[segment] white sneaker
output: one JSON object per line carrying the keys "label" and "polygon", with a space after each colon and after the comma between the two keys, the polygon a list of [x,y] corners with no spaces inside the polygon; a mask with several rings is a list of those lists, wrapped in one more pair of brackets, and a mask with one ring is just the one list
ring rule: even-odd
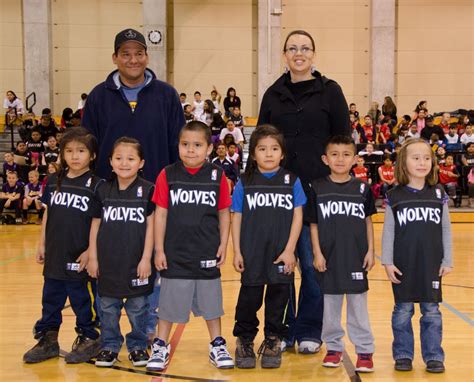
{"label": "white sneaker", "polygon": [[298,353],[305,354],[314,354],[319,352],[321,348],[321,342],[315,341],[302,341],[302,342],[298,344]]}
{"label": "white sneaker", "polygon": [[280,346],[281,352],[285,352],[287,349],[287,344],[285,340],[282,340],[280,344]]}
{"label": "white sneaker", "polygon": [[152,351],[151,355],[147,363],[146,368],[149,371],[163,371],[167,366],[169,362],[170,354],[170,344],[166,345],[164,341],[158,338],[155,338],[151,347]]}
{"label": "white sneaker", "polygon": [[216,337],[209,345],[209,359],[211,363],[215,366],[220,369],[230,369],[234,367],[234,362],[231,356],[226,347],[226,342],[224,338],[220,337]]}

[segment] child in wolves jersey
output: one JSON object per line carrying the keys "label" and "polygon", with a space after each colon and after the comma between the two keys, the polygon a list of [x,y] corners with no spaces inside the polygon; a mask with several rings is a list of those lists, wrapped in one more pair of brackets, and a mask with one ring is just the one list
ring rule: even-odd
{"label": "child in wolves jersey", "polygon": [[41,224],[43,212],[44,212],[43,207],[41,202],[41,198],[43,189],[41,182],[39,182],[39,173],[35,170],[31,170],[28,175],[29,179],[29,183],[25,187],[23,202],[23,224],[27,224],[28,220],[27,218],[28,208],[34,204],[38,214],[37,224]]}
{"label": "child in wolves jersey", "polygon": [[221,336],[222,292],[219,268],[225,261],[230,222],[229,208],[231,204],[227,181],[222,169],[205,160],[212,153],[211,132],[207,125],[198,121],[193,121],[186,124],[180,132],[178,147],[181,161],[166,167],[158,176],[153,200],[158,206],[155,216],[155,265],[161,276],[161,285],[157,334],[152,346],[152,353],[147,365],[148,371],[164,370],[168,365],[170,354],[169,336],[173,323],[188,323],[190,310],[197,316],[202,316],[206,321],[211,341],[209,347],[209,361],[218,368],[233,368],[233,361],[227,350],[225,340]]}
{"label": "child in wolves jersey", "polygon": [[89,255],[89,236],[92,217],[97,215],[100,207],[95,195],[96,189],[101,180],[92,174],[97,153],[97,142],[94,136],[82,127],[68,129],[62,140],[60,153],[61,171],[51,176],[41,198],[46,207],[42,224],[41,236],[36,257],[37,262],[44,265],[44,281],[42,301],[42,318],[34,325],[35,338],[40,341],[24,355],[23,360],[27,363],[35,363],[59,356],[58,332],[62,321],[61,312],[68,297],[76,319],[76,331],[78,335],[70,353],[65,356],[66,363],[76,363],[85,362],[96,355],[100,348],[100,340],[96,322],[96,312],[94,308],[93,287],[85,270]]}
{"label": "child in wolves jersey", "polygon": [[283,137],[274,126],[263,125],[256,128],[250,139],[249,158],[245,174],[236,186],[232,200],[233,221],[232,226],[234,253],[233,265],[237,272],[241,273],[241,286],[236,310],[233,334],[237,337],[236,356],[236,365],[240,368],[254,368],[256,364],[253,342],[258,330],[257,313],[265,298],[265,321],[264,330],[265,338],[259,350],[262,357],[261,362],[262,368],[276,368],[281,366],[281,340],[289,335],[284,321],[285,311],[289,298],[291,284],[294,278],[293,272],[296,262],[294,252],[302,226],[302,207],[307,201],[299,179],[279,165],[285,154]]}
{"label": "child in wolves jersey", "polygon": [[314,257],[314,266],[321,274],[322,281],[321,285],[324,293],[324,307],[322,333],[322,339],[326,343],[327,353],[323,361],[324,367],[339,367],[344,349],[343,337],[344,331],[341,325],[341,313],[344,296],[347,302],[347,328],[350,340],[354,343],[357,354],[356,372],[373,372],[372,355],[374,351],[374,343],[368,315],[367,298],[368,285],[367,272],[371,270],[374,264],[374,237],[371,216],[376,213],[373,196],[369,184],[349,175],[350,170],[356,160],[354,141],[348,136],[334,136],[327,144],[325,153],[322,157],[325,164],[329,166],[331,172],[329,176],[312,182],[311,197],[308,206],[308,219],[310,226]]}
{"label": "child in wolves jersey", "polygon": [[21,214],[21,210],[22,200],[24,192],[24,184],[20,181],[17,173],[13,171],[7,173],[7,177],[6,181],[2,186],[0,194],[0,216],[2,215],[4,207],[11,208],[15,210],[16,224],[22,224]]}
{"label": "child in wolves jersey", "polygon": [[451,235],[447,204],[448,198],[442,186],[437,184],[436,165],[435,155],[427,143],[419,139],[412,139],[403,144],[397,163],[395,173],[398,185],[388,192],[382,240],[382,263],[391,282],[395,299],[395,306],[392,315],[392,327],[394,339],[392,347],[396,370],[411,371],[414,354],[414,339],[411,319],[414,313],[414,303],[419,303],[422,315],[420,323],[422,356],[428,372],[439,373],[444,371],[444,352],[441,346],[442,334],[442,320],[438,305],[442,301],[441,278],[452,271]]}
{"label": "child in wolves jersey", "polygon": [[101,349],[94,364],[99,367],[111,367],[117,360],[123,341],[119,324],[122,309],[124,306],[131,325],[131,332],[125,336],[130,359],[134,366],[146,366],[149,357],[147,351],[146,321],[148,312],[148,295],[152,294],[155,276],[152,267],[154,204],[151,200],[155,186],[137,175],[144,165],[143,153],[139,142],[133,138],[123,137],[115,141],[110,158],[114,178],[99,187],[97,193],[103,212],[93,219],[91,230],[91,240],[89,262],[87,269],[90,276],[98,279],[98,293],[100,297],[101,327]]}

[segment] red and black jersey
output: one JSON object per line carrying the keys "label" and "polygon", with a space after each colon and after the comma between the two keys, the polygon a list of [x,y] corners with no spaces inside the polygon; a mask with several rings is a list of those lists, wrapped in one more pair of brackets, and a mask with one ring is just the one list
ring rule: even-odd
{"label": "red and black jersey", "polygon": [[[388,167],[384,165],[383,165],[379,167],[379,171],[381,172],[385,180],[389,181],[393,180],[395,175],[394,174],[395,170],[394,166],[390,166]],[[383,183],[383,181],[384,180],[380,179],[380,183]]]}
{"label": "red and black jersey", "polygon": [[368,168],[364,166],[363,167],[355,166],[352,170],[354,177],[363,181],[368,182],[369,176],[370,178],[370,173]]}
{"label": "red and black jersey", "polygon": [[439,164],[439,183],[444,185],[450,183],[457,183],[458,181],[458,177],[456,176],[449,175],[448,172],[451,172],[455,174],[458,174],[457,170],[455,165],[449,165],[449,166],[444,163],[445,164]]}
{"label": "red and black jersey", "polygon": [[219,202],[221,190],[221,180],[224,174],[222,169],[207,162],[194,175],[187,171],[182,162],[177,162],[165,168],[167,182],[169,189],[169,200],[164,247],[168,268],[160,273],[161,277],[180,279],[214,279],[220,277],[220,270],[215,266],[217,250],[220,244],[219,217]]}

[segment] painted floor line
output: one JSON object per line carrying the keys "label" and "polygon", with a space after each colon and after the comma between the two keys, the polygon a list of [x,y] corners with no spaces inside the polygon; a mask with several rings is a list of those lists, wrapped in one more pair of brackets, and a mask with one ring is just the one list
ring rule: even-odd
{"label": "painted floor line", "polygon": [[443,301],[441,304],[464,321],[469,324],[469,325],[474,326],[474,321],[465,314],[461,312],[447,302]]}

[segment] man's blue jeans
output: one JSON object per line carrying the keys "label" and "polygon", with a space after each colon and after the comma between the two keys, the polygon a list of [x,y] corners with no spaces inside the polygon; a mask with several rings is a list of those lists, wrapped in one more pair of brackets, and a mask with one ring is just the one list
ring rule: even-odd
{"label": "man's blue jeans", "polygon": [[[432,360],[444,362],[444,352],[441,346],[442,336],[442,318],[438,303],[422,303],[420,305],[422,315],[420,319],[420,332],[422,356],[425,363]],[[392,328],[394,340],[392,345],[393,357],[395,360],[405,358],[413,360],[414,356],[414,337],[412,324],[411,320],[414,313],[414,303],[396,303],[392,315]]]}

